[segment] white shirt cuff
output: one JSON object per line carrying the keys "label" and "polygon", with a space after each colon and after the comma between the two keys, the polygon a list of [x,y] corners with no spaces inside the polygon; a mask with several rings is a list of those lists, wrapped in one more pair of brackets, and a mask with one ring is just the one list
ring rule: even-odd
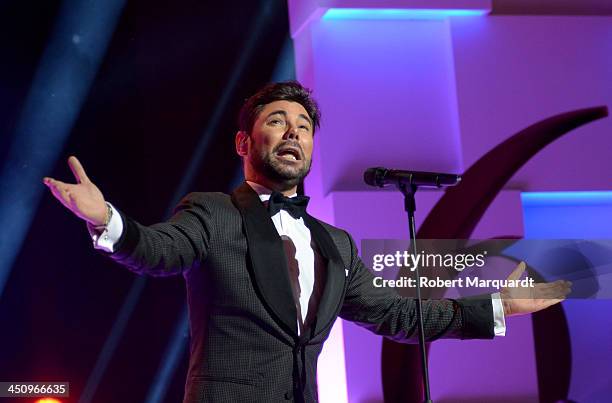
{"label": "white shirt cuff", "polygon": [[108,203],[112,211],[112,215],[108,225],[104,231],[100,234],[91,224],[87,223],[87,227],[92,239],[94,248],[102,250],[110,253],[114,253],[114,246],[119,240],[123,232],[123,223],[120,215],[112,204]]}
{"label": "white shirt cuff", "polygon": [[491,295],[492,299],[493,316],[494,324],[494,330],[495,336],[505,336],[506,332],[506,327],[503,306],[500,293],[495,293]]}

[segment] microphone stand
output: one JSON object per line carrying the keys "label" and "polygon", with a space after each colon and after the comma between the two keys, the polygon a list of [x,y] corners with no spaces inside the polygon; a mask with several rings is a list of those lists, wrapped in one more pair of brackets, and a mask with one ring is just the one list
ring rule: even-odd
{"label": "microphone stand", "polygon": [[[428,368],[423,319],[420,283],[420,277],[418,265],[415,265],[416,287],[416,307],[418,331],[419,346],[421,362],[425,403],[432,403],[430,392]],[[402,181],[398,180],[397,184],[404,197],[404,206],[408,216],[409,232],[414,256],[417,256],[415,221],[415,215],[416,205],[415,196],[418,186],[412,183],[408,185]]]}
{"label": "microphone stand", "polygon": [[[461,175],[441,173],[387,169],[382,167],[368,168],[364,173],[364,180],[366,184],[373,186],[382,187],[389,184],[396,184],[404,196],[404,203],[405,209],[408,215],[410,238],[413,250],[413,255],[417,256],[415,216],[416,205],[415,194],[419,186],[438,188],[457,185],[461,180]],[[422,309],[422,301],[420,285],[420,277],[418,265],[415,264],[414,270],[416,278],[416,308],[419,345],[421,362],[425,403],[432,403],[430,392],[424,328]]]}

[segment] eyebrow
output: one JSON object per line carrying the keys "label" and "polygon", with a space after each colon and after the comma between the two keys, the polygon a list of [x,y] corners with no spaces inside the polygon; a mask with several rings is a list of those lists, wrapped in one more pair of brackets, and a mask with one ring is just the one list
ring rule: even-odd
{"label": "eyebrow", "polygon": [[[271,116],[276,114],[280,114],[284,116],[285,117],[287,117],[287,112],[283,110],[277,110],[270,113],[266,116],[266,120],[267,119]],[[311,127],[312,127],[312,121],[309,116],[303,114],[299,114],[299,118],[300,117],[306,120],[307,120]]]}

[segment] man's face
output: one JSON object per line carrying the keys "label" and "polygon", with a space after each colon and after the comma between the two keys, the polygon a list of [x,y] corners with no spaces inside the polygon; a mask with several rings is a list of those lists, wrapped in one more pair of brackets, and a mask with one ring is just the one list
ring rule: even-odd
{"label": "man's face", "polygon": [[249,143],[247,158],[249,167],[254,170],[257,176],[261,176],[288,189],[297,185],[310,172],[313,144],[313,131],[312,122],[304,107],[300,103],[282,100],[267,104],[258,115],[248,139]]}

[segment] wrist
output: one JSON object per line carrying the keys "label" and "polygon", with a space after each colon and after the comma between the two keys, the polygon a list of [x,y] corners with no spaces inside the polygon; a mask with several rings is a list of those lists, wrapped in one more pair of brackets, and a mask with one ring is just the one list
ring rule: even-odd
{"label": "wrist", "polygon": [[510,303],[507,298],[504,297],[502,293],[501,298],[501,300],[504,313],[504,316],[507,317],[512,315],[512,311]]}
{"label": "wrist", "polygon": [[108,226],[111,220],[113,213],[113,211],[109,203],[105,202],[105,207],[106,207],[104,219],[101,224],[94,224],[93,226],[96,230],[101,231],[105,230]]}

